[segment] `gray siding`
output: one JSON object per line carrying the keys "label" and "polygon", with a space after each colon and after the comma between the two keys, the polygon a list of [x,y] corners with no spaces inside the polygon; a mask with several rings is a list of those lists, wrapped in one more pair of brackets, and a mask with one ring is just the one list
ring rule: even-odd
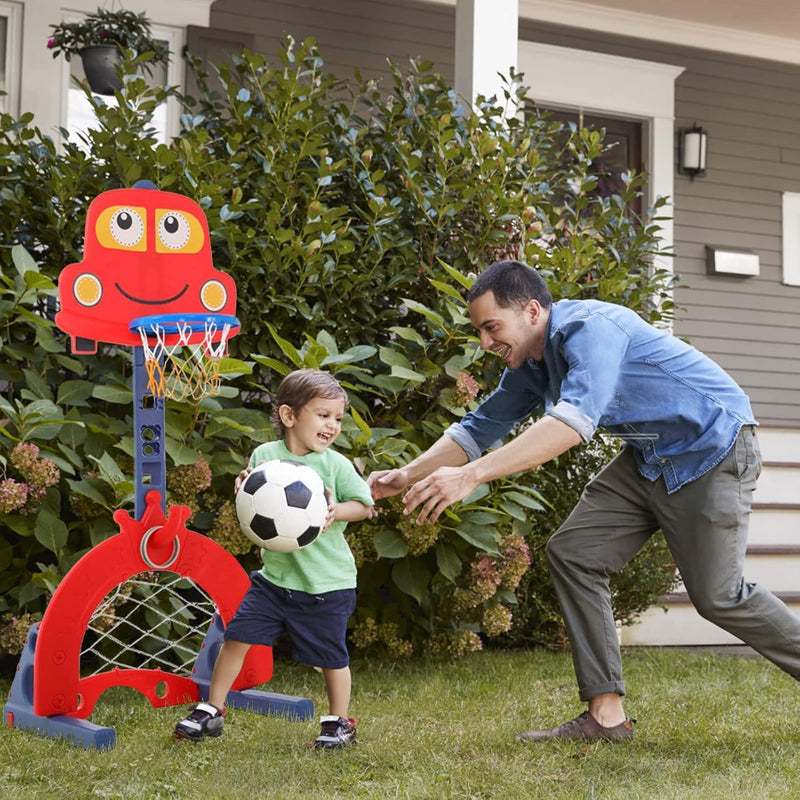
{"label": "gray siding", "polygon": [[[782,285],[781,206],[783,191],[800,192],[800,67],[675,46],[520,21],[521,39],[673,64],[686,67],[676,83],[676,129],[698,122],[710,133],[707,174],[692,181],[676,173],[674,197],[675,272],[681,277],[674,297],[681,308],[674,330],[719,363],[747,390],[756,414],[761,424],[800,427],[800,287]],[[761,275],[750,278],[706,275],[705,245],[751,249],[760,256]]]}
{"label": "gray siding", "polygon": [[[708,172],[694,181],[675,175],[675,270],[680,278],[675,300],[681,307],[674,330],[727,369],[749,394],[761,423],[800,428],[800,288],[781,285],[781,192],[800,192],[800,67],[520,20],[520,39],[673,64],[686,67],[676,84],[676,129],[697,122],[709,131]],[[387,57],[404,69],[410,57],[419,56],[430,61],[452,83],[455,16],[454,8],[410,0],[343,0],[334,4],[325,0],[217,0],[211,11],[211,27],[253,35],[256,49],[269,55],[276,53],[281,37],[288,32],[298,40],[314,36],[329,71],[347,79],[358,66],[365,77],[391,82]],[[752,249],[760,256],[761,275],[751,278],[707,276],[705,265],[705,245]],[[529,81],[535,98],[535,75]]]}
{"label": "gray siding", "polygon": [[365,78],[374,78],[393,86],[387,58],[404,71],[410,58],[420,58],[434,62],[436,69],[452,82],[453,73],[454,10],[445,6],[408,0],[299,0],[218,0],[211,7],[211,27],[232,31],[246,31],[255,35],[255,49],[269,56],[276,55],[284,36],[290,34],[298,43],[312,36],[319,46],[326,70],[343,79],[351,78],[355,67],[359,68]]}

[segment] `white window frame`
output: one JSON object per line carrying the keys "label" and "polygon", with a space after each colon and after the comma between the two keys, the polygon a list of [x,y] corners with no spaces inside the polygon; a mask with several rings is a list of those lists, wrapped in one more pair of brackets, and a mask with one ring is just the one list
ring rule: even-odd
{"label": "white window frame", "polygon": [[0,16],[4,17],[7,21],[6,57],[4,66],[6,81],[6,97],[0,97],[0,110],[15,116],[19,115],[20,70],[22,24],[22,5],[12,2],[0,1]]}
{"label": "white window frame", "polygon": [[[185,29],[170,26],[151,23],[151,31],[154,38],[167,42],[170,50],[170,59],[166,68],[166,85],[182,87],[183,83],[185,67],[182,55],[186,40]],[[74,87],[71,79],[70,64],[62,58],[61,85],[61,101],[60,125],[67,128],[69,90]],[[181,110],[175,98],[169,98],[167,102],[166,117],[166,129],[163,133],[167,142],[178,135],[180,131],[180,118]],[[76,21],[81,19],[82,15],[70,14],[65,16],[65,21]]]}
{"label": "white window frame", "polygon": [[784,192],[782,196],[782,281],[784,285],[800,286],[800,193],[792,192]]}
{"label": "white window frame", "polygon": [[[669,197],[669,203],[658,215],[669,218],[660,220],[660,251],[672,253],[674,241],[672,214],[672,201],[674,190],[674,84],[684,67],[520,40],[518,51],[518,66],[523,75],[523,83],[531,87],[530,96],[535,102],[602,115],[639,119],[645,124],[646,141],[643,145],[645,168],[648,173],[648,200],[650,205],[659,197]],[[672,271],[673,259],[667,256],[656,256],[657,267]]]}
{"label": "white window frame", "polygon": [[[154,38],[168,42],[171,56],[167,66],[166,75],[167,85],[182,88],[184,84],[185,63],[183,59],[183,50],[186,44],[186,33],[185,28],[181,28],[153,23],[151,29]],[[168,141],[180,134],[180,120],[181,110],[175,98],[169,98],[167,102],[167,128],[166,133]]]}

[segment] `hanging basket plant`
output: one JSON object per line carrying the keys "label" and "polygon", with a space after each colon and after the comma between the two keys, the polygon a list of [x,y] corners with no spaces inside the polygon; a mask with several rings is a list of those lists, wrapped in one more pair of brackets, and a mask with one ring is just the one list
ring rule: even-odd
{"label": "hanging basket plant", "polygon": [[79,51],[87,81],[93,92],[103,95],[110,95],[122,88],[122,83],[116,70],[116,66],[122,59],[122,51],[115,44],[107,44],[103,45],[88,45]]}
{"label": "hanging basket plant", "polygon": [[115,67],[124,56],[126,51],[133,51],[139,55],[152,52],[152,57],[142,64],[149,75],[156,64],[166,64],[169,59],[169,49],[166,43],[153,38],[150,21],[143,14],[123,9],[114,10],[99,8],[96,13],[86,15],[82,20],[49,26],[54,30],[47,44],[54,58],[63,55],[68,62],[76,54],[81,57],[88,83],[91,89],[98,94],[112,94],[122,86]]}

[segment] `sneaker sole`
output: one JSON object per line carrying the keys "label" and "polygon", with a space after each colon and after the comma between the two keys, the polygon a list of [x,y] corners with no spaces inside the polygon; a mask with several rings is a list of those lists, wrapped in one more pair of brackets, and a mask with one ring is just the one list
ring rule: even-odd
{"label": "sneaker sole", "polygon": [[189,734],[184,731],[176,729],[173,734],[173,740],[178,741],[186,740],[196,744],[200,742],[205,738],[217,738],[222,735],[222,731],[209,732],[195,736]]}
{"label": "sneaker sole", "polygon": [[348,742],[338,742],[334,743],[314,742],[314,749],[340,749],[351,746],[357,744],[357,740],[354,739]]}

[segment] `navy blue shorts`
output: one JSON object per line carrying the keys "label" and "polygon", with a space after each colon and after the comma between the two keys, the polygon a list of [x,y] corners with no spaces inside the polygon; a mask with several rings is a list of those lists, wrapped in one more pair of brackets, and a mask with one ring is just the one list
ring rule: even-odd
{"label": "navy blue shorts", "polygon": [[250,573],[251,585],[224,633],[224,638],[250,644],[273,645],[280,633],[287,632],[292,642],[292,657],[303,663],[324,668],[337,669],[350,665],[346,642],[347,623],[356,607],[356,589],[343,589],[315,595],[300,591],[281,588],[269,582],[257,570]]}

